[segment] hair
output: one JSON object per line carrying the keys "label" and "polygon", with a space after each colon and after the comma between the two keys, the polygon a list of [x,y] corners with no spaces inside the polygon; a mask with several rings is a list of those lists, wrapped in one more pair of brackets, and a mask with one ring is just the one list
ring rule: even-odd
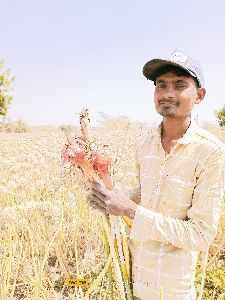
{"label": "hair", "polygon": [[177,75],[178,76],[183,76],[191,78],[195,81],[196,87],[196,88],[200,88],[200,86],[199,82],[196,77],[194,77],[187,71],[177,66],[171,65],[166,65],[156,70],[156,72],[154,74],[154,85],[156,85],[156,81],[158,77],[165,74],[169,72],[171,72]]}

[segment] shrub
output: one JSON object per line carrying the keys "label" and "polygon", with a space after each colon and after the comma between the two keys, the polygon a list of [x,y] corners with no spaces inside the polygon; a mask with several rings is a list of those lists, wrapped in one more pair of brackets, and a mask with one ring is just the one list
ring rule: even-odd
{"label": "shrub", "polygon": [[22,120],[15,120],[17,121],[12,121],[4,122],[0,123],[0,132],[11,133],[18,133],[29,132],[30,130],[28,125]]}

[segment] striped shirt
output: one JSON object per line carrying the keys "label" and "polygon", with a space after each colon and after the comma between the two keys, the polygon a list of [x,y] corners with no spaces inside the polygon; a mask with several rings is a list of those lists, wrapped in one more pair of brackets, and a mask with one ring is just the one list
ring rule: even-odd
{"label": "striped shirt", "polygon": [[139,140],[136,160],[137,165],[139,200],[130,232],[129,245],[132,257],[133,288],[134,294],[142,300],[151,300],[160,299],[160,287],[163,292],[163,300],[182,300],[189,295],[194,286],[195,273],[199,251],[207,251],[208,247],[212,244],[217,232],[219,221],[222,211],[225,186],[224,182],[225,154],[225,145],[213,135],[201,128],[192,120],[185,134],[180,138],[175,146],[166,155],[162,147],[161,138],[162,123],[157,127],[152,129]]}

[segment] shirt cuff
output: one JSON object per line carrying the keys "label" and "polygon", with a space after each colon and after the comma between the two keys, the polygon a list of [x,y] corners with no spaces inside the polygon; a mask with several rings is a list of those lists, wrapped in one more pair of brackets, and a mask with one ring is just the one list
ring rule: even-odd
{"label": "shirt cuff", "polygon": [[130,239],[138,240],[139,241],[144,242],[148,240],[153,238],[153,231],[155,222],[155,218],[156,216],[155,212],[140,205],[138,205],[135,214],[132,224],[130,235]]}

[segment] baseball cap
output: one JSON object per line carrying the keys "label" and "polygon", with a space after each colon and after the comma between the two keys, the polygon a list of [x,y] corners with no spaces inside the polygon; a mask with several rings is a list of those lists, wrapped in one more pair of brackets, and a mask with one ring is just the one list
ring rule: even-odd
{"label": "baseball cap", "polygon": [[182,51],[178,49],[175,49],[173,53],[171,54],[169,58],[165,59],[156,58],[149,61],[144,65],[143,70],[143,75],[148,79],[154,81],[155,79],[155,73],[161,68],[167,65],[173,65],[185,70],[192,76],[196,78],[198,82],[200,87],[204,87],[204,79],[202,70],[201,66],[199,62]]}

